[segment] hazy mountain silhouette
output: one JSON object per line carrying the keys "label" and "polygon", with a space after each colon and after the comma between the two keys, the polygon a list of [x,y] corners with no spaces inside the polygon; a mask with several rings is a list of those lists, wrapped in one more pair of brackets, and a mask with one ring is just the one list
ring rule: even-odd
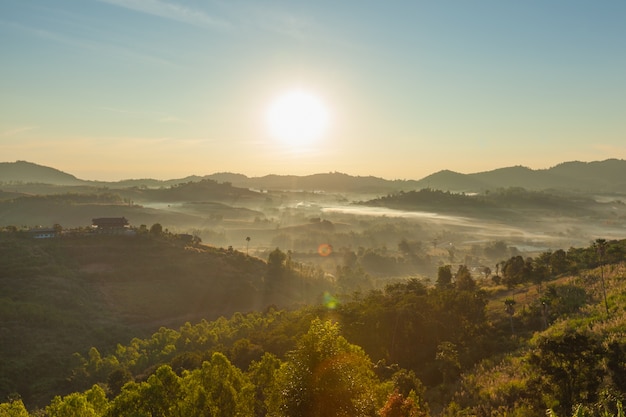
{"label": "hazy mountain silhouette", "polygon": [[392,181],[376,177],[370,176],[363,177],[359,176],[352,176],[344,173],[334,172],[332,173],[323,173],[304,176],[286,175],[269,175],[261,177],[249,178],[240,174],[218,174],[206,176],[209,178],[220,181],[227,181],[231,183],[235,186],[259,189],[284,190],[323,191],[340,192],[355,192],[372,193],[387,192],[391,189],[407,187],[415,181]]}
{"label": "hazy mountain silhouette", "polygon": [[81,185],[86,182],[79,179],[72,175],[53,168],[47,167],[24,161],[17,161],[15,162],[0,162],[0,183],[13,183],[17,182],[28,183],[41,183],[59,185]]}
{"label": "hazy mountain silhouette", "polygon": [[586,162],[575,161],[562,163],[550,168],[534,170],[523,166],[506,167],[484,172],[464,174],[448,170],[443,170],[418,180],[391,180],[370,176],[352,176],[341,172],[322,173],[304,176],[286,175],[268,175],[260,177],[248,177],[242,174],[224,172],[201,176],[193,175],[184,178],[167,180],[143,179],[132,179],[114,182],[80,180],[74,176],[55,169],[23,161],[0,163],[0,183],[40,183],[56,185],[84,185],[105,186],[113,188],[126,188],[131,187],[156,188],[201,181],[208,179],[222,183],[228,183],[235,187],[248,188],[260,190],[323,191],[333,192],[382,193],[402,190],[406,191],[427,188],[456,192],[480,192],[499,188],[520,187],[531,190],[562,189],[595,192],[626,192],[626,160],[610,159],[604,161]]}
{"label": "hazy mountain silhouette", "polygon": [[489,171],[469,174],[462,174],[449,171],[441,171],[418,181],[418,188],[429,188],[453,191],[478,192],[492,189],[512,187],[522,187],[530,190],[561,189],[600,192],[626,192],[626,160],[610,159],[605,161],[587,162],[567,162],[548,169],[533,170],[526,167],[518,166],[497,169]]}

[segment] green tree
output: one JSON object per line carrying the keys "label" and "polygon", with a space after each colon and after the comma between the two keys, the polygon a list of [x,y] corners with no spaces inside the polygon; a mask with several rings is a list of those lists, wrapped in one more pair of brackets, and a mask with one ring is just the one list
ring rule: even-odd
{"label": "green tree", "polygon": [[95,384],[91,389],[83,393],[73,393],[64,397],[56,396],[45,410],[48,417],[101,417],[105,415],[109,406],[104,390]]}
{"label": "green tree", "polygon": [[223,354],[216,352],[211,356],[211,360],[203,363],[202,368],[189,373],[184,379],[182,389],[183,393],[179,416],[225,417],[238,416],[252,416],[254,408],[254,388],[243,373],[229,362]]}
{"label": "green tree", "polygon": [[23,403],[21,399],[15,400],[3,403],[0,403],[0,416],[5,417],[28,417],[30,416]]}
{"label": "green tree", "polygon": [[121,393],[113,402],[111,410],[111,417],[119,417],[131,416],[144,417],[168,417],[172,415],[181,415],[176,413],[179,408],[179,401],[181,394],[181,382],[179,377],[174,373],[169,365],[163,365],[156,370],[146,381],[138,384],[132,382],[125,385]]}
{"label": "green tree", "polygon": [[314,319],[309,330],[298,342],[297,349],[289,354],[287,360],[281,367],[278,378],[278,391],[280,395],[270,409],[277,416],[299,417],[370,416],[376,412],[375,391],[378,381],[372,370],[372,364],[369,358],[360,347],[348,343],[346,339],[340,335],[339,327],[336,323]]}
{"label": "green tree", "polygon": [[127,370],[123,368],[118,368],[110,373],[107,379],[107,385],[110,393],[113,398],[120,394],[123,386],[128,382],[133,380],[132,374]]}
{"label": "green tree", "polygon": [[529,363],[536,367],[535,375],[536,383],[543,387],[544,395],[551,392],[558,404],[557,410],[560,414],[571,413],[575,404],[580,403],[594,403],[597,399],[597,389],[603,379],[603,371],[598,359],[605,352],[599,343],[587,334],[570,330],[559,333],[543,334],[537,337],[533,342],[535,348],[530,357]]}
{"label": "green tree", "polygon": [[[276,399],[280,395],[276,386],[276,375],[281,365],[281,361],[275,356],[269,353],[265,353],[261,360],[252,363],[249,368],[248,374],[251,381],[255,388],[255,396],[254,415],[257,417],[265,417],[268,413],[267,405]],[[273,395],[275,398],[271,399]]]}

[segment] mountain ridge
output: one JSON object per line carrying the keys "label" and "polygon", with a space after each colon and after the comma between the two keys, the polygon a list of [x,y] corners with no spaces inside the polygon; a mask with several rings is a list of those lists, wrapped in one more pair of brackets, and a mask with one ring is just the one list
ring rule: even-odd
{"label": "mountain ridge", "polygon": [[180,179],[160,180],[147,178],[143,179],[130,179],[112,182],[83,180],[57,169],[25,161],[7,162],[0,162],[0,184],[12,184],[37,183],[55,185],[64,185],[103,186],[115,188],[143,187],[150,188],[169,186],[208,179],[231,184],[236,187],[264,190],[313,191],[379,193],[392,191],[431,188],[455,192],[483,192],[497,188],[520,187],[534,190],[555,189],[566,189],[576,191],[611,192],[626,193],[626,159],[608,159],[603,161],[571,161],[560,163],[552,167],[543,169],[533,169],[519,165],[499,168],[487,171],[465,174],[446,169],[436,172],[418,180],[391,180],[373,176],[355,176],[340,172],[320,173],[302,176],[270,174],[258,177],[249,177],[243,174],[228,172],[222,172],[205,175],[191,175]]}

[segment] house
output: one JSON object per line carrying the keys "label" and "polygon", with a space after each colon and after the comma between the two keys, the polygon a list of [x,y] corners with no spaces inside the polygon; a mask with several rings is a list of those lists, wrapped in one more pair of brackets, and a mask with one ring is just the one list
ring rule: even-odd
{"label": "house", "polygon": [[96,232],[102,233],[113,234],[117,234],[126,233],[129,229],[129,224],[128,220],[124,217],[112,217],[110,218],[107,217],[103,218],[96,218],[92,219],[92,228],[94,228]]}
{"label": "house", "polygon": [[28,232],[31,238],[40,239],[53,238],[57,236],[57,230],[53,228],[49,228],[37,227],[39,228],[30,229]]}

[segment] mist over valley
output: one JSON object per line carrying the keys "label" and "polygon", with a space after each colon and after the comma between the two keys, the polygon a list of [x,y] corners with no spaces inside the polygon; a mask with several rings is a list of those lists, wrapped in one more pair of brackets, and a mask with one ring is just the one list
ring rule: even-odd
{"label": "mist over valley", "polygon": [[[472,375],[472,364],[508,352],[513,340],[525,347],[534,333],[551,331],[560,318],[579,313],[586,301],[599,300],[598,267],[613,262],[606,272],[613,300],[622,287],[626,228],[626,193],[622,189],[626,161],[611,160],[586,164],[559,164],[579,167],[591,180],[580,182],[577,169],[560,178],[560,185],[542,189],[532,171],[515,167],[480,174],[480,182],[446,172],[419,180],[389,180],[336,173],[307,176],[272,176],[251,178],[238,174],[216,174],[161,181],[148,179],[113,182],[84,181],[56,169],[22,161],[0,164],[0,313],[3,319],[0,376],[0,394],[11,399],[10,406],[46,407],[49,413],[73,395],[96,395],[93,386],[103,386],[111,407],[122,407],[129,392],[117,378],[138,386],[155,384],[154,373],[173,372],[183,385],[193,370],[222,359],[237,369],[252,369],[269,354],[287,361],[317,324],[339,323],[349,341],[365,348],[380,379],[410,371],[414,393],[424,413],[442,414],[457,391],[441,361],[432,359],[443,349],[461,349],[455,380],[471,385],[471,378],[486,378],[491,368]],[[449,315],[449,323],[440,329],[432,327],[442,315]],[[551,310],[537,310],[539,303],[551,302]],[[489,399],[492,408],[503,406],[496,397]],[[120,223],[118,228],[102,228],[106,222]],[[319,330],[343,339],[332,329]],[[598,258],[600,243],[607,258]],[[477,407],[473,398],[464,407]],[[500,365],[513,372],[514,364]],[[430,187],[443,179],[442,188]]]}

